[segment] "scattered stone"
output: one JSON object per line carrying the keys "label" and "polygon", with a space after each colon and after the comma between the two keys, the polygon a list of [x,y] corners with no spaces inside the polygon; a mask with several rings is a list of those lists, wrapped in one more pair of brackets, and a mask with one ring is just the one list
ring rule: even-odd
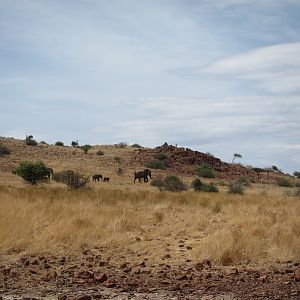
{"label": "scattered stone", "polygon": [[105,282],[108,278],[106,274],[104,273],[102,273],[94,277],[94,280],[99,283],[101,283]]}

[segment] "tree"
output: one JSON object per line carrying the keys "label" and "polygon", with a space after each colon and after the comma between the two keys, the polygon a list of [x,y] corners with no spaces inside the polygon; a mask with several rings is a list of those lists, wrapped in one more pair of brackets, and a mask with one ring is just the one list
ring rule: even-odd
{"label": "tree", "polygon": [[274,164],[271,168],[273,169],[271,170],[278,171],[279,171],[279,168],[275,165]]}
{"label": "tree", "polygon": [[293,174],[294,176],[300,179],[300,172],[299,171],[295,171]]}
{"label": "tree", "polygon": [[49,168],[44,163],[40,161],[36,162],[22,161],[17,168],[16,168],[11,172],[14,174],[20,176],[26,181],[30,182],[33,185],[37,184],[38,181],[49,177]]}
{"label": "tree", "polygon": [[85,144],[87,145],[80,146],[80,149],[84,151],[85,154],[87,154],[87,152],[93,147],[91,145]]}
{"label": "tree", "polygon": [[242,158],[242,155],[238,153],[234,153],[232,163],[233,163],[236,158]]}
{"label": "tree", "polygon": [[75,148],[79,147],[79,144],[78,139],[77,141],[73,141],[71,142],[71,146],[73,146]]}

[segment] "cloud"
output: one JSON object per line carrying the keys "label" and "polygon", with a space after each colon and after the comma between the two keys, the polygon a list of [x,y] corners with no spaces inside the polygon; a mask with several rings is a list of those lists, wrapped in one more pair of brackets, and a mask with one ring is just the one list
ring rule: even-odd
{"label": "cloud", "polygon": [[255,81],[264,91],[272,93],[296,93],[300,91],[299,81],[300,79],[300,43],[286,43],[277,45],[259,48],[242,54],[227,57],[218,60],[203,68],[195,69],[195,73],[202,74],[230,76],[242,80]]}

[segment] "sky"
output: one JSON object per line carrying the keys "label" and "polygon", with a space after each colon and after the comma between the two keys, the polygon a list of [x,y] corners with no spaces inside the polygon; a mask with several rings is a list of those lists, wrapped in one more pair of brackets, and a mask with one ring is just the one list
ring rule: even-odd
{"label": "sky", "polygon": [[300,169],[300,0],[69,0],[0,0],[0,136],[24,139],[26,134],[32,134],[36,140],[51,143],[62,140],[67,146],[75,139],[81,144],[114,144],[122,141],[153,147],[166,143],[210,153],[230,163],[235,152],[243,156],[235,162],[260,167],[277,166],[287,173]]}

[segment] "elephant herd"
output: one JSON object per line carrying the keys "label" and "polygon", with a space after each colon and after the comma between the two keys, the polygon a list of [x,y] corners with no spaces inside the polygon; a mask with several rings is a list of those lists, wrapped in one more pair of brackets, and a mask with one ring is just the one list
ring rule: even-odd
{"label": "elephant herd", "polygon": [[[137,178],[141,184],[141,179],[143,179],[145,183],[149,181],[148,177],[148,175],[150,179],[152,179],[151,172],[149,169],[144,169],[146,170],[135,172],[134,173],[134,184]],[[108,177],[104,177],[100,174],[96,174],[92,176],[94,182],[98,181],[109,182],[110,178]]]}

